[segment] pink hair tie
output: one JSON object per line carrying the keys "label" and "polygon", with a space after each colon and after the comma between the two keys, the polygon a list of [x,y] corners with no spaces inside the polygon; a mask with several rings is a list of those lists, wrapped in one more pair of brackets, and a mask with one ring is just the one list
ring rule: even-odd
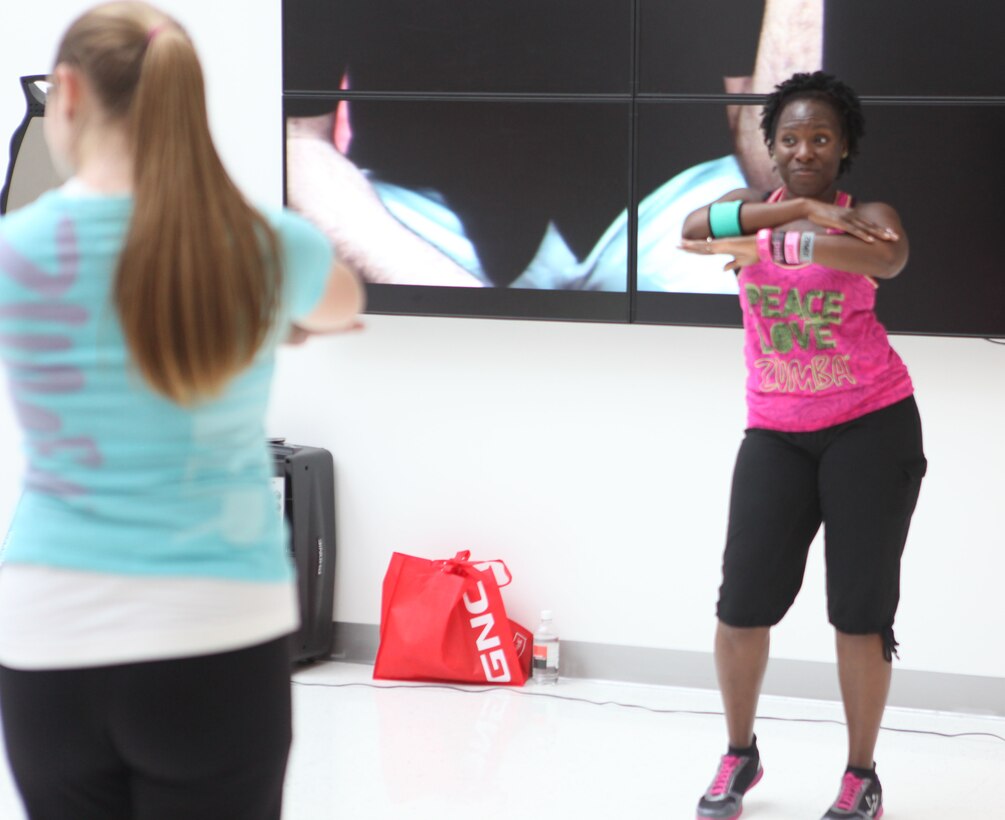
{"label": "pink hair tie", "polygon": [[153,41],[158,34],[166,28],[167,23],[163,22],[154,26],[148,31],[146,41],[148,45]]}

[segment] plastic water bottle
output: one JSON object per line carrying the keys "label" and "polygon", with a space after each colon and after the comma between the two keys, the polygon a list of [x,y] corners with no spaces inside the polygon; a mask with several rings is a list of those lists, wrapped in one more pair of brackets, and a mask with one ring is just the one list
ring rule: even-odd
{"label": "plastic water bottle", "polygon": [[557,683],[559,676],[559,638],[552,627],[552,612],[544,609],[541,613],[541,620],[534,634],[533,643],[533,654],[532,675],[534,683],[547,684]]}

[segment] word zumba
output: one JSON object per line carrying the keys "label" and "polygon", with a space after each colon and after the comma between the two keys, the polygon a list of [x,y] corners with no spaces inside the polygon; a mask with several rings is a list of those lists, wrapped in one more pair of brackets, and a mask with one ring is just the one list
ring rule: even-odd
{"label": "word zumba", "polygon": [[844,355],[817,355],[810,362],[790,361],[774,358],[763,358],[755,361],[754,365],[760,372],[760,391],[765,393],[776,392],[783,393],[810,392],[815,393],[834,387],[839,387],[844,383],[857,384],[849,365],[850,356]]}

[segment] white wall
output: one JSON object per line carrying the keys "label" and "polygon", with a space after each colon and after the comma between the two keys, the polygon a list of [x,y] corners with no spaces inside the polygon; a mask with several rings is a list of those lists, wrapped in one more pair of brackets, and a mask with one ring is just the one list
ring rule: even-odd
{"label": "white wall", "polygon": [[[190,33],[202,57],[206,74],[211,124],[224,161],[249,195],[261,201],[281,201],[281,125],[280,0],[249,0],[238,5],[200,0],[172,0],[154,4],[172,14]],[[8,138],[23,117],[25,107],[18,76],[49,72],[61,34],[74,18],[97,3],[86,0],[48,0],[43,4],[5,2],[0,13],[0,32],[3,38],[0,61],[0,167],[6,172]]]}
{"label": "white wall", "polygon": [[[540,606],[554,608],[563,636],[585,641],[705,651],[710,644],[730,474],[743,423],[740,332],[730,330],[385,317],[369,317],[367,331],[355,338],[324,341],[284,355],[271,427],[303,442],[324,445],[335,453],[339,471],[341,541],[336,620],[377,623],[381,575],[392,548],[438,558],[468,546],[480,557],[506,557],[517,580],[506,596],[517,620],[533,621]],[[903,668],[1005,677],[1001,580],[1005,572],[1005,540],[999,522],[1005,437],[998,426],[1005,397],[1005,350],[979,340],[895,337],[895,344],[912,368],[923,415],[930,466],[904,562],[904,595],[897,626]],[[799,660],[832,660],[832,640],[825,618],[822,559],[817,544],[802,595],[774,638],[774,655]]]}
{"label": "white wall", "polygon": [[[583,641],[701,651],[709,650],[732,461],[744,420],[739,332],[735,330],[371,316],[364,332],[283,352],[269,431],[332,450],[337,461],[340,509],[336,620],[377,623],[381,577],[392,549],[441,558],[468,547],[480,558],[505,557],[516,579],[506,594],[512,616],[532,626],[539,608],[552,607],[563,637]],[[1000,591],[1005,571],[1005,536],[998,521],[1003,502],[1005,351],[982,340],[894,337],[916,380],[930,466],[904,563],[904,594],[897,625],[903,669],[1005,677],[1005,610]],[[227,4],[177,0],[161,4],[188,25],[205,59],[214,129],[226,162],[245,189],[258,200],[279,201],[281,194],[279,3],[253,0],[242,5],[239,19]],[[11,132],[23,114],[16,76],[47,70],[60,28],[87,3],[47,2],[44,16],[7,4],[0,20],[6,43],[0,54],[0,136]],[[834,654],[825,616],[820,547],[816,545],[801,598],[773,639],[776,657],[827,662]],[[0,514],[8,509],[16,493],[10,469],[0,477]],[[0,441],[13,441],[11,421],[0,416]]]}

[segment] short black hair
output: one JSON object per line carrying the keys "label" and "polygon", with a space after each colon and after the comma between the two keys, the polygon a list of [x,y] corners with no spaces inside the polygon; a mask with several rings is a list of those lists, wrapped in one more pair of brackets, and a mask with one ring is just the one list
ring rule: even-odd
{"label": "short black hair", "polygon": [[858,153],[860,140],[864,133],[864,118],[859,98],[852,88],[837,78],[822,71],[810,73],[797,73],[776,86],[775,90],[767,97],[762,114],[761,127],[768,149],[773,147],[778,118],[781,112],[788,103],[796,99],[820,99],[830,104],[838,115],[847,145],[848,156],[842,159],[839,169],[839,175],[850,169],[853,159]]}

